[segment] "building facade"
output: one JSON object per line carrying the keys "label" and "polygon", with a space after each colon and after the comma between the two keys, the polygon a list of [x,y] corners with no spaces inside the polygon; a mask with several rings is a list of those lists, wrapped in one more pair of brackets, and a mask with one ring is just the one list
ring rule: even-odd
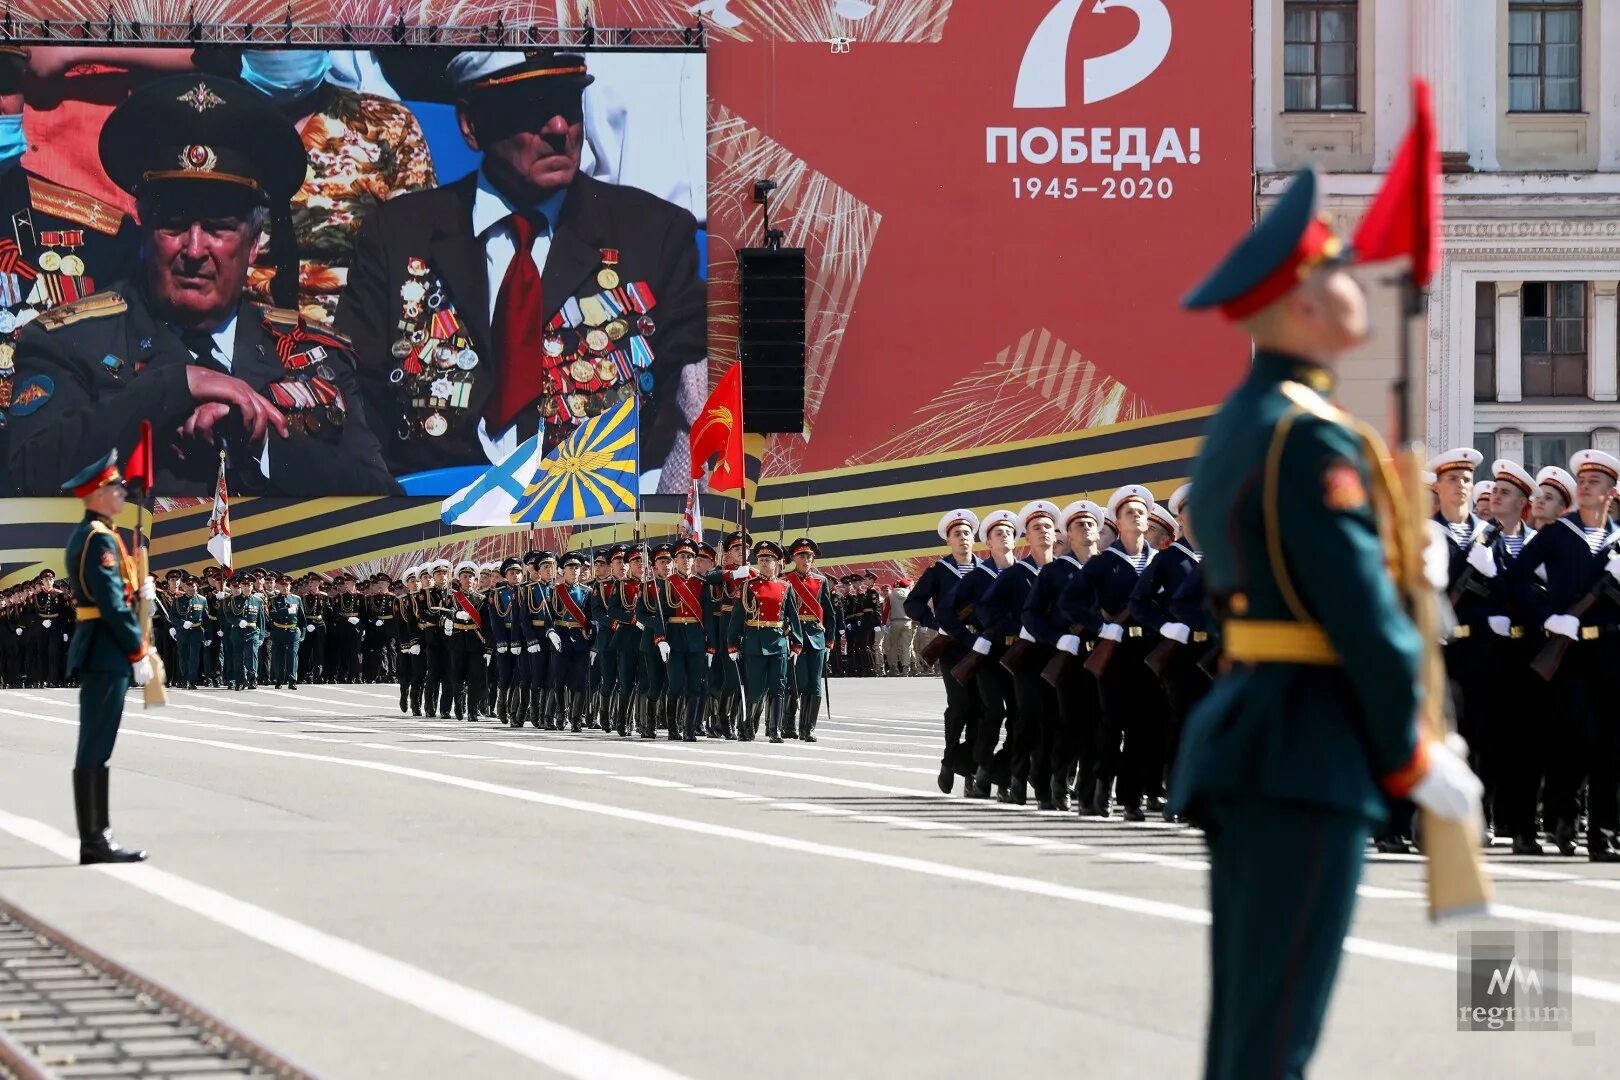
{"label": "building facade", "polygon": [[[1472,444],[1487,457],[1516,460],[1533,471],[1591,446],[1620,455],[1620,93],[1620,0],[1257,0],[1254,9],[1255,168],[1261,208],[1276,197],[1295,168],[1314,162],[1326,172],[1324,207],[1348,230],[1368,204],[1410,123],[1410,80],[1420,74],[1432,87],[1444,170],[1444,260],[1431,285],[1426,326],[1414,335],[1414,389],[1422,396],[1423,436],[1431,450]],[[1344,367],[1343,397],[1348,407],[1384,428],[1399,349],[1398,295],[1389,271],[1367,268],[1378,328],[1373,341]]]}

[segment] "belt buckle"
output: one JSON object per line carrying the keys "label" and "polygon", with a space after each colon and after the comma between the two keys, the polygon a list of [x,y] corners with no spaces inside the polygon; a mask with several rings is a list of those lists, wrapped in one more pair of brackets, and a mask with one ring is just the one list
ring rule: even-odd
{"label": "belt buckle", "polygon": [[1510,626],[1509,631],[1509,639],[1521,639],[1524,635],[1524,628],[1520,626]]}
{"label": "belt buckle", "polygon": [[1460,625],[1454,628],[1452,636],[1452,640],[1461,640],[1471,637],[1472,627],[1465,625]]}
{"label": "belt buckle", "polygon": [[1580,633],[1580,639],[1584,641],[1597,640],[1601,635],[1602,631],[1601,627],[1595,626],[1586,626],[1581,628]]}
{"label": "belt buckle", "polygon": [[1139,638],[1143,636],[1143,627],[1134,625],[1127,628],[1128,637]]}
{"label": "belt buckle", "polygon": [[1203,631],[1193,631],[1191,637],[1191,641],[1195,643],[1203,643],[1207,641],[1209,636],[1207,632]]}

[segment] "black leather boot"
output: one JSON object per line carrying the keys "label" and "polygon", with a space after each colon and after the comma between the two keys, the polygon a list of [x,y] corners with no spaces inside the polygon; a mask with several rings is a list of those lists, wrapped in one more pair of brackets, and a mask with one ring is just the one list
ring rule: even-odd
{"label": "black leather boot", "polygon": [[964,794],[968,799],[987,799],[991,797],[991,775],[988,768],[981,766],[976,769],[974,776],[967,783]]}
{"label": "black leather boot", "polygon": [[703,718],[705,702],[704,696],[700,694],[689,694],[685,699],[685,722],[684,741],[691,742],[697,741]]}
{"label": "black leather boot", "polygon": [[805,742],[813,743],[817,741],[814,734],[815,726],[819,718],[819,713],[822,701],[820,695],[813,695],[807,692],[803,698],[800,714],[800,738]]}
{"label": "black leather boot", "polygon": [[108,799],[109,770],[104,767],[93,769],[74,769],[73,776],[76,816],[80,840],[80,865],[138,862],[147,859],[146,851],[122,848],[112,836],[109,822]]}
{"label": "black leather boot", "polygon": [[1050,801],[1054,810],[1068,812],[1071,808],[1066,773],[1054,773],[1050,779]]}
{"label": "black leather boot", "polygon": [[782,720],[779,733],[783,739],[797,739],[797,715],[799,706],[798,695],[790,686],[784,690],[784,702],[782,712]]}
{"label": "black leather boot", "polygon": [[781,733],[785,708],[785,694],[771,697],[768,702],[769,708],[767,719],[767,734],[770,742],[779,744],[784,741]]}

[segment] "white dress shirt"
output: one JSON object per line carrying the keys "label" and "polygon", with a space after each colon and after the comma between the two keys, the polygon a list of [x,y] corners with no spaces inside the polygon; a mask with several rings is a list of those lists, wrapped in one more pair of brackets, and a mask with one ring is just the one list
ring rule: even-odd
{"label": "white dress shirt", "polygon": [[[210,335],[213,345],[211,359],[223,366],[226,372],[233,374],[233,353],[238,322],[237,313],[233,310],[228,319]],[[267,433],[263,449],[259,453],[257,463],[262,474],[267,479],[270,475],[270,439]],[[193,352],[194,357],[200,362],[205,358]]]}

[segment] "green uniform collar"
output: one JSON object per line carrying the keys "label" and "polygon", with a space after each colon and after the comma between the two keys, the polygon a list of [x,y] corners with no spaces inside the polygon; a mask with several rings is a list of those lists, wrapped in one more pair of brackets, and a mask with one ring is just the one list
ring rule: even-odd
{"label": "green uniform collar", "polygon": [[1333,373],[1319,363],[1285,353],[1261,349],[1255,353],[1252,376],[1255,380],[1267,383],[1298,382],[1325,396],[1330,396],[1337,384]]}

